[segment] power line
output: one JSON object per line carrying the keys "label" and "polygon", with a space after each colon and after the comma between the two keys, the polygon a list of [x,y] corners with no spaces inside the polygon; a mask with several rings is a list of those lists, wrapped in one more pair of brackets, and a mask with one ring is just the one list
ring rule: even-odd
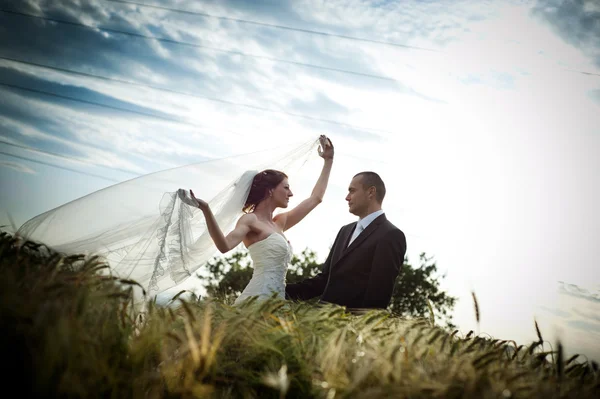
{"label": "power line", "polygon": [[355,37],[351,36],[326,32],[280,25],[229,17],[219,16],[201,12],[178,9],[130,1],[120,0],[104,0],[109,2],[126,4],[139,6],[141,7],[150,8],[179,13],[229,21],[266,27],[277,29],[292,31],[316,35],[323,36],[340,38],[350,40],[392,46],[432,52],[442,52],[439,50],[408,45],[387,41]]}
{"label": "power line", "polygon": [[[54,164],[30,158],[25,157],[18,155],[0,151],[0,154],[29,162],[40,164],[47,166],[80,174],[108,181],[115,183],[122,183],[123,181],[116,180],[108,177],[96,174]],[[418,239],[429,239],[432,237],[419,235],[408,233],[406,233],[407,236],[414,237]],[[233,155],[232,157],[241,156],[248,155],[248,154]],[[31,149],[39,152],[45,152],[37,149]],[[221,159],[231,158],[231,157],[226,157]],[[215,161],[220,159],[213,159]],[[106,167],[109,169],[114,169],[112,168]],[[53,155],[55,154],[49,153]]]}
{"label": "power line", "polygon": [[564,70],[570,72],[578,73],[586,75],[595,76],[600,76],[600,74],[596,73],[582,71],[571,69],[565,68],[561,68]]}
{"label": "power line", "polygon": [[[97,165],[91,162],[66,155],[54,153],[23,145],[12,143],[6,141],[0,140],[0,143],[18,148],[36,152],[61,158],[71,161],[90,164],[94,166],[100,166],[104,168],[121,172],[125,172],[131,174],[140,175],[134,172],[102,165]],[[0,154],[6,155],[20,159],[58,168],[99,178],[119,183],[119,181],[103,176],[53,164],[42,161],[32,159],[21,156],[0,151]],[[256,154],[267,150],[258,150],[252,152],[240,154],[235,154],[219,158],[213,158],[192,164],[193,165],[221,161]],[[279,146],[271,149],[273,151],[285,146]],[[151,174],[163,172],[166,170],[161,170],[161,171],[148,173]],[[175,169],[190,165],[184,165],[180,166],[176,166]]]}
{"label": "power line", "polygon": [[[98,166],[107,169],[139,176],[139,173],[103,165],[97,165],[92,162],[70,156],[47,151],[32,147],[0,140],[0,144],[3,144],[30,151],[61,158],[66,160],[89,164],[93,166]],[[117,183],[123,182],[104,176],[54,164],[13,154],[0,151],[0,154],[31,162],[61,169],[102,179]],[[177,169],[182,167],[213,162],[242,157],[256,154],[267,151],[272,152],[286,147],[288,145],[282,145],[276,147],[239,154],[235,154],[219,158],[214,158],[192,164],[176,166],[172,169]],[[389,163],[381,160],[375,160],[350,154],[344,152],[336,151],[339,155],[347,157],[369,162],[383,163],[389,166]],[[160,173],[170,169],[166,169],[155,172],[151,172],[145,175],[146,176],[151,174]],[[307,144],[307,141],[302,141],[301,144]],[[421,236],[414,235],[416,238]]]}
{"label": "power line", "polygon": [[[137,113],[139,112],[117,107],[110,106],[103,104],[80,99],[49,92],[4,83],[0,82],[0,86],[4,85],[5,86],[21,90],[33,92],[37,94],[41,94],[77,102],[81,102],[102,107],[106,107],[124,112],[131,112]],[[6,141],[0,140],[0,143],[24,149],[38,152],[63,158],[69,160],[73,160],[81,162],[89,162],[72,157],[66,156],[61,154],[44,151],[35,148],[12,143]],[[350,157],[371,162],[375,162],[387,164],[387,162],[380,160],[374,160],[349,154],[342,153],[339,154]],[[133,174],[137,174],[138,173],[123,169],[107,167],[108,166],[101,166],[103,167],[117,171]],[[205,162],[208,162],[232,157],[236,157],[237,155],[218,159],[212,159]],[[145,116],[152,116],[154,115],[143,113],[141,114]],[[0,59],[5,59],[14,60],[5,57],[0,57]],[[240,154],[243,155],[251,155],[252,153],[247,154]],[[178,123],[189,124],[184,122],[180,122]],[[22,62],[17,60],[15,62]],[[36,64],[30,63],[33,65],[38,65]],[[22,63],[31,64],[26,62]],[[261,152],[262,150],[256,151]]]}
{"label": "power line", "polygon": [[[285,114],[289,116],[341,126],[359,130],[372,131],[388,134],[392,134],[391,132],[379,129],[352,125],[332,120],[305,115],[279,110],[231,101],[179,91],[157,86],[124,80],[67,69],[0,56],[0,59],[4,59],[10,61],[54,70],[118,83],[150,88],[156,90],[198,98],[228,105],[248,108],[265,112]],[[154,114],[126,109],[61,95],[13,85],[0,83],[2,85],[37,93],[44,94],[79,102],[85,103],[121,111],[136,113],[143,116],[165,120],[171,122],[180,123],[203,128],[208,127],[195,124],[179,119],[160,116]],[[101,29],[109,31],[116,31],[72,22],[54,19],[7,10],[0,9],[0,11],[27,17],[37,18],[62,23],[93,29]],[[157,40],[161,40],[150,36],[138,35],[138,34],[117,31],[115,32]],[[598,75],[592,73],[570,70],[572,72],[578,72],[590,75]],[[182,44],[183,43],[166,39],[168,41],[174,43]],[[385,77],[378,78],[393,80],[393,79]],[[346,72],[355,73],[350,71],[344,71]],[[231,132],[238,135],[239,133]]]}
{"label": "power line", "polygon": [[[179,41],[171,39],[108,28],[59,19],[24,13],[12,10],[0,9],[0,12],[26,17],[39,19],[57,23],[120,34],[138,38],[191,47],[252,58],[262,59],[277,63],[283,63],[297,66],[347,74],[381,80],[402,83],[400,80],[386,76],[336,68],[313,64],[281,59],[272,57],[245,53],[237,50],[228,50],[194,43]],[[202,16],[225,19],[229,19],[233,21],[250,23],[277,28],[293,30],[297,30],[301,32],[323,34],[345,38],[383,44],[391,44],[391,43],[374,40],[354,38],[341,35],[328,34],[324,32],[320,32],[286,27],[243,20],[217,16],[207,14],[138,3],[122,1],[123,0],[104,0],[109,1],[167,10],[176,12],[196,14]],[[578,73],[590,76],[600,76],[598,73],[584,71],[565,68],[557,68],[567,72]],[[442,51],[415,47],[419,49],[438,52],[442,53]]]}
{"label": "power line", "polygon": [[170,39],[162,37],[147,35],[115,29],[85,24],[83,23],[41,16],[9,10],[0,9],[1,12],[12,14],[24,17],[35,18],[57,23],[96,30],[102,30],[107,32],[125,35],[143,39],[152,40],[172,44],[197,48],[216,52],[266,60],[271,62],[288,64],[296,66],[352,75],[381,80],[395,82],[400,82],[399,80],[385,76],[337,68],[276,58],[267,56],[251,54],[236,50],[231,50],[193,43]]}
{"label": "power line", "polygon": [[[179,9],[151,4],[137,2],[126,0],[103,0],[107,2],[135,5],[140,7],[149,8],[189,15],[195,15],[203,17],[235,22],[253,25],[298,32],[316,35],[340,38],[349,40],[360,41],[368,43],[385,45],[438,53],[446,53],[442,50],[408,45],[387,41],[363,38],[326,32],[308,29],[298,28],[249,20],[222,16],[202,12]],[[333,68],[334,71],[357,74],[373,78],[397,81],[397,79],[374,75],[341,70],[337,70]],[[600,74],[596,73],[563,68],[560,68],[566,71],[575,72],[588,75],[600,76]],[[277,60],[280,62],[289,62],[291,61]],[[310,64],[299,64],[305,66],[310,66]],[[326,70],[331,68],[324,67]]]}
{"label": "power line", "polygon": [[[83,163],[87,163],[96,166],[100,166],[107,169],[139,175],[138,173],[102,165],[97,165],[91,162],[83,160],[73,157],[46,151],[31,147],[0,140],[0,143],[18,148],[53,156],[62,158],[71,161],[75,161]],[[119,181],[99,175],[53,164],[42,161],[24,157],[19,155],[4,152],[0,151],[1,154],[32,162],[54,167],[103,179],[119,183]],[[235,154],[219,158],[213,158],[192,164],[193,165],[221,161],[260,153],[268,150],[258,150],[249,153]],[[269,150],[274,151],[286,146],[277,146]],[[156,172],[152,172],[146,175],[163,172],[170,169],[167,169]],[[185,166],[191,166],[189,165],[184,165],[180,166],[176,166],[175,169]]]}
{"label": "power line", "polygon": [[[31,147],[12,143],[0,140],[0,143],[3,144],[48,155],[59,157],[71,161],[75,161],[83,163],[87,163],[96,166],[100,166],[107,169],[139,175],[140,174],[120,169],[101,165],[97,165],[90,162],[73,157],[46,151]],[[0,151],[1,154],[32,162],[41,164],[91,176],[119,183],[119,181],[104,176],[82,171],[75,169],[61,166],[42,161],[24,157],[19,155],[4,152]],[[193,163],[198,164],[213,162],[256,154],[266,150],[258,150],[253,152],[240,154],[236,154],[224,157],[208,159],[209,160]],[[162,171],[148,173],[150,174],[159,173],[166,170],[160,170]],[[274,151],[282,146],[273,148]],[[182,167],[178,165],[175,169]],[[182,165],[186,167],[190,165]]]}
{"label": "power line", "polygon": [[101,165],[97,165],[91,162],[81,159],[52,152],[41,150],[33,147],[22,145],[0,140],[0,144],[2,144],[18,148],[36,152],[43,154],[65,159],[69,161],[76,161],[81,163],[85,163],[121,172],[134,175],[139,175],[139,173],[124,169],[117,168]]}
{"label": "power line", "polygon": [[[88,161],[70,156],[47,151],[32,147],[0,140],[0,144],[11,146],[22,149],[35,152],[60,158],[70,161],[74,161],[82,163],[86,163],[94,166],[98,166],[107,169],[139,176],[139,173],[123,169],[102,165],[98,165]],[[248,153],[230,155],[225,157],[207,159],[209,160],[193,163],[198,164],[213,162],[256,154],[263,152],[268,150],[259,150]],[[388,165],[390,163],[380,160],[375,160],[350,154],[342,152],[336,151],[339,155],[370,162],[382,163]],[[275,151],[285,146],[271,148],[270,151]],[[17,155],[0,152],[1,154],[19,157]],[[81,172],[73,169],[66,169],[72,171]],[[178,168],[186,165],[177,166],[174,168]],[[59,167],[58,166],[51,164],[47,165]],[[97,177],[99,176],[95,175],[93,176]]]}
{"label": "power line", "polygon": [[144,112],[127,109],[109,105],[91,101],[45,91],[2,82],[0,82],[0,86],[4,86],[20,90],[54,97],[87,104],[122,112],[137,114],[143,116],[175,123],[188,125],[196,127],[204,128],[204,126],[199,125],[173,118],[166,117]]}
{"label": "power line", "polygon": [[[230,101],[218,98],[189,93],[170,89],[162,87],[97,75],[61,68],[20,60],[8,57],[0,56],[0,59],[4,59],[10,61],[45,68],[92,78],[95,78],[118,83],[150,88],[175,94],[183,95],[237,107],[241,107],[264,112],[283,114],[289,116],[318,122],[336,125],[357,130],[377,132],[391,135],[391,132],[379,129],[353,125],[337,121],[300,114],[258,106]],[[126,110],[127,111],[155,118],[162,119],[172,122],[187,124],[198,127],[207,128],[207,126],[201,126],[175,119],[142,112],[140,111]],[[125,109],[88,101],[46,92],[45,94],[50,94],[55,96],[88,103],[118,110],[124,111]],[[21,89],[36,92],[40,92],[34,89],[29,89],[20,87]],[[4,83],[0,83],[1,85],[17,87],[16,86]],[[238,135],[242,134],[231,132]]]}
{"label": "power line", "polygon": [[46,162],[25,157],[0,151],[0,154],[31,162],[32,162],[65,170],[72,172],[78,173],[101,179],[106,180],[117,183],[120,183],[120,181],[100,175],[95,174],[67,167],[61,166],[54,164]]}
{"label": "power line", "polygon": [[[40,164],[51,167],[93,177],[115,183],[122,183],[122,181],[116,180],[111,178],[96,174],[54,164],[46,162],[9,153],[0,150],[0,154],[29,162]],[[430,237],[406,233],[407,236],[414,237],[421,239],[426,239],[430,238]],[[45,152],[35,149],[31,149],[40,152]],[[248,155],[246,154],[242,154],[238,156]],[[14,227],[14,222],[11,221]],[[230,158],[229,156],[224,158]],[[12,219],[10,216],[9,214],[9,218]]]}

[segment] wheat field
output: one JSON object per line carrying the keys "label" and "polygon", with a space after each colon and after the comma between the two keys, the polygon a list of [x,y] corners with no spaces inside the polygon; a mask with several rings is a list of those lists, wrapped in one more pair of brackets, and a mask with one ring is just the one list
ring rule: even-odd
{"label": "wheat field", "polygon": [[151,301],[143,311],[133,307],[132,287],[137,283],[110,276],[108,266],[95,257],[64,256],[38,244],[24,241],[7,233],[0,233],[0,316],[4,362],[8,367],[5,390],[16,389],[20,397],[141,398],[562,398],[600,398],[600,373],[596,362],[580,361],[577,355],[565,360],[561,344],[545,342],[538,328],[538,341],[525,344],[469,333],[463,334],[436,326],[434,318],[407,320],[384,311],[372,311],[363,315],[351,314],[341,307],[292,303],[274,299],[263,302],[250,301],[238,308],[219,302],[175,298],[169,306],[158,306]]}

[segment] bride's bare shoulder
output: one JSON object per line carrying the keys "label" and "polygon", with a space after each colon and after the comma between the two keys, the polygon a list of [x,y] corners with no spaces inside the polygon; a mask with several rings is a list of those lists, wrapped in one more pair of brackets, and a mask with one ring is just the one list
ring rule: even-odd
{"label": "bride's bare shoulder", "polygon": [[238,220],[237,225],[245,224],[249,226],[251,226],[255,224],[258,220],[255,214],[251,213],[249,213],[242,215]]}

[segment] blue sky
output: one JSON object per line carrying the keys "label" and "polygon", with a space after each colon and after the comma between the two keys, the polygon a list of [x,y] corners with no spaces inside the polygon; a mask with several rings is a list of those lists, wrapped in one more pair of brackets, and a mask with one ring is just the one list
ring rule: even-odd
{"label": "blue sky", "polygon": [[[462,330],[476,329],[469,291],[477,292],[483,317],[480,330],[501,338],[534,339],[533,317],[549,335],[564,338],[567,350],[587,352],[599,359],[600,257],[594,247],[600,240],[600,193],[597,175],[600,166],[600,5],[591,1],[327,1],[141,1],[142,6],[107,0],[0,1],[0,28],[0,224],[21,223],[42,212],[112,184],[153,171],[249,152],[329,134],[336,146],[336,165],[326,199],[312,219],[288,234],[295,248],[313,247],[323,259],[340,226],[352,220],[342,199],[352,173],[370,168],[381,173],[390,190],[384,208],[390,218],[407,233],[410,259],[416,261],[421,251],[433,256],[446,276],[445,288],[460,298],[454,317]],[[311,188],[296,186],[297,198]],[[152,4],[185,12],[148,7]]]}

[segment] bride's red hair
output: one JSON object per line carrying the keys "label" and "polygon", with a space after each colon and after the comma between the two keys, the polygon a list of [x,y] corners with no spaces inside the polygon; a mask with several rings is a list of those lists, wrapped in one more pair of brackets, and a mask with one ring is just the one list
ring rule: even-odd
{"label": "bride's red hair", "polygon": [[253,180],[249,195],[242,209],[246,213],[253,212],[258,204],[268,197],[269,193],[269,190],[276,188],[284,179],[288,177],[284,172],[271,169],[267,169],[256,174]]}

